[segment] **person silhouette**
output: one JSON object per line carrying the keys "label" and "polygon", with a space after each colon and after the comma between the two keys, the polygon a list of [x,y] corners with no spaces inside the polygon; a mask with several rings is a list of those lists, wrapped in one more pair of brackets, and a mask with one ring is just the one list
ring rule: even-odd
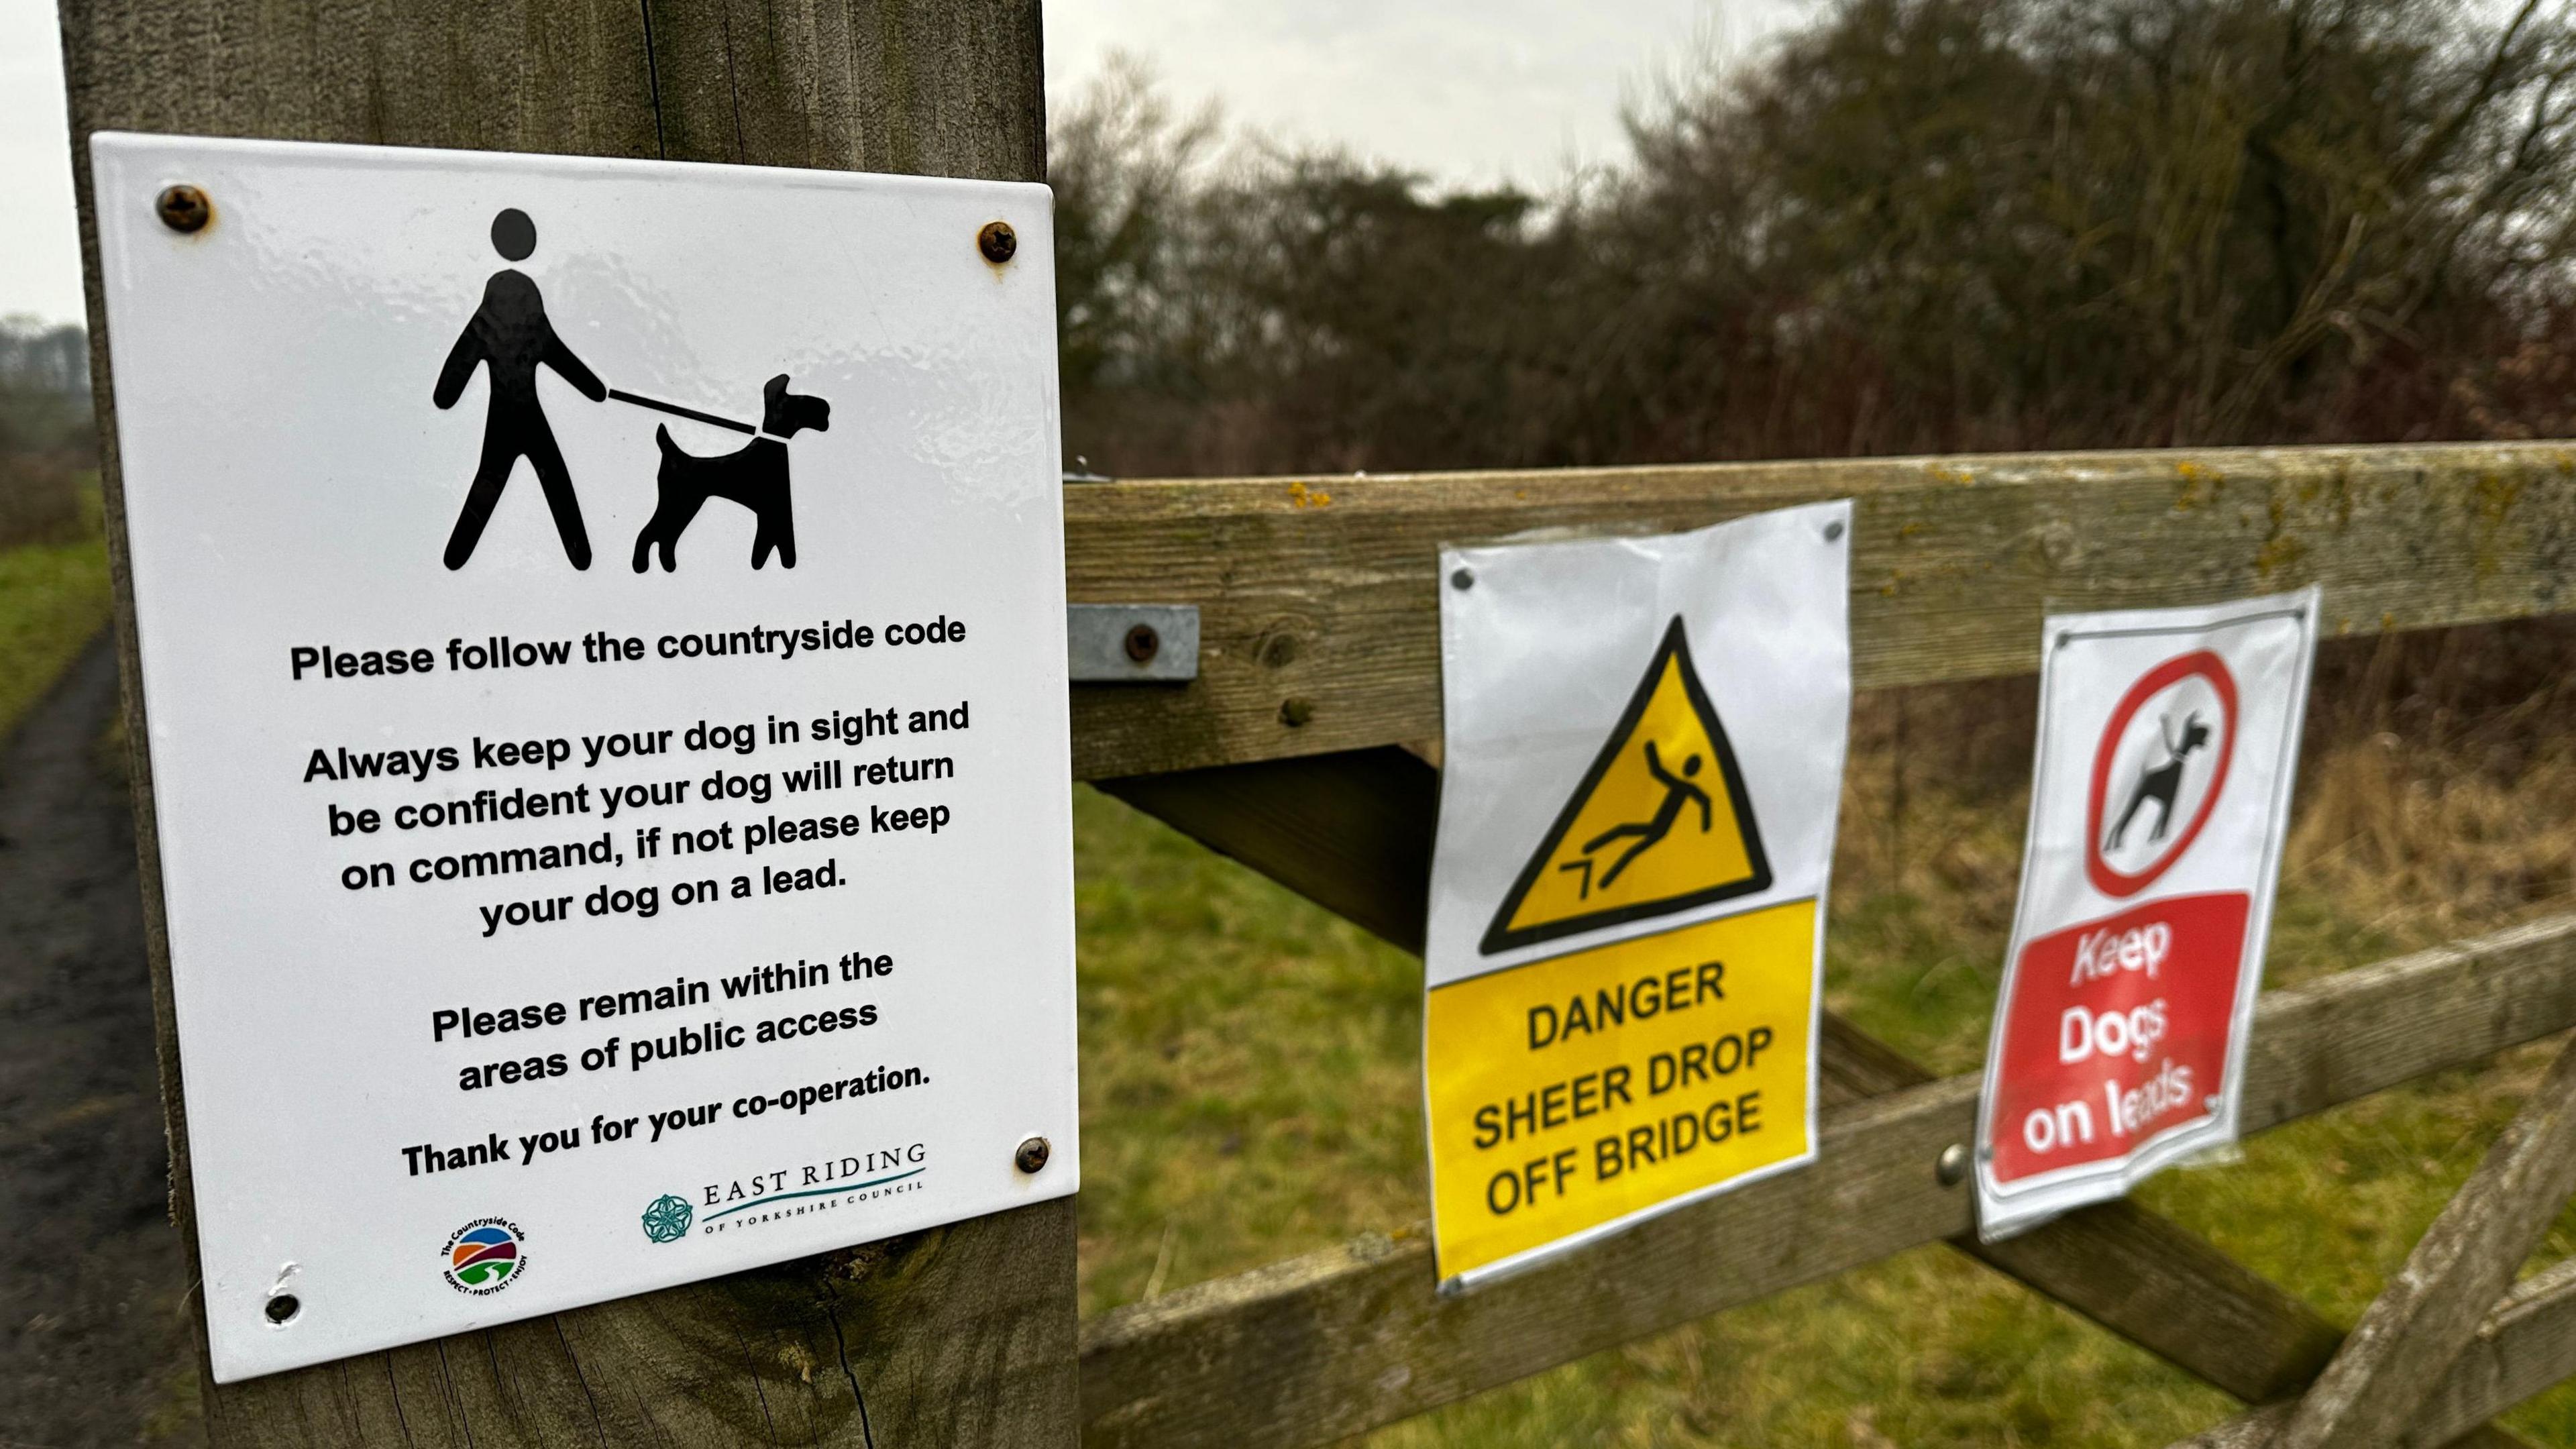
{"label": "person silhouette", "polygon": [[[453,407],[479,364],[489,365],[489,400],[486,428],[478,468],[443,555],[448,569],[459,569],[471,557],[519,457],[533,466],[569,559],[576,569],[587,569],[593,557],[572,483],[538,396],[537,370],[547,365],[593,402],[605,401],[608,388],[563,342],[549,323],[536,282],[513,267],[492,274],[480,304],[449,353],[434,390],[433,401],[442,410]],[[492,223],[491,238],[496,251],[510,263],[524,260],[535,250],[536,228],[528,214],[513,208],[500,211]]]}
{"label": "person silhouette", "polygon": [[1630,838],[1636,842],[1625,850],[1596,884],[1605,889],[1640,855],[1667,837],[1686,804],[1696,803],[1700,812],[1702,834],[1713,828],[1713,804],[1706,792],[1686,778],[1698,775],[1703,761],[1696,752],[1686,757],[1679,777],[1667,771],[1652,740],[1644,742],[1644,758],[1648,771],[1667,792],[1649,821],[1614,825],[1583,845],[1582,852],[1586,857],[1619,839]]}

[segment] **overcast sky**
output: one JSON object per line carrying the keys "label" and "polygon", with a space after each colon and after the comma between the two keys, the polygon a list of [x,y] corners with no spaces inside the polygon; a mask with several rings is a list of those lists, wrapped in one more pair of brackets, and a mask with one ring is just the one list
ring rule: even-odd
{"label": "overcast sky", "polygon": [[[1045,7],[1049,87],[1062,94],[1096,72],[1112,49],[1127,50],[1152,66],[1176,101],[1215,97],[1234,126],[1289,141],[1336,144],[1461,185],[1510,180],[1545,187],[1574,167],[1620,156],[1619,109],[1662,73],[1705,51],[1732,56],[1808,10],[1811,0],[1290,0],[1049,0]],[[68,321],[82,312],[53,0],[0,0],[0,303],[0,312]]]}

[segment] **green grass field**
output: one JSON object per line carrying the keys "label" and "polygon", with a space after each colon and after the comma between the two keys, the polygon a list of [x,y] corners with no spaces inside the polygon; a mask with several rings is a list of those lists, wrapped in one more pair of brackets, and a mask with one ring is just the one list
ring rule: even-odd
{"label": "green grass field", "polygon": [[[1080,1284],[1088,1313],[1425,1216],[1417,962],[1086,787],[1075,796],[1085,1157]],[[2162,1445],[2229,1412],[2225,1397],[1947,1249],[1931,1248],[1580,1362],[1382,1432],[1386,1446],[1752,1445]],[[2237,1163],[2166,1173],[2140,1196],[2345,1322],[2357,1314],[2510,1116],[2547,1057],[2531,1047],[2484,1071],[2429,1080],[2250,1141]],[[1856,752],[1829,941],[1829,1000],[1865,1027],[1943,1073],[1973,1070],[1982,1050],[2008,920],[2023,806],[2011,793],[1970,804],[1917,793],[1904,811],[1906,845],[1878,846],[1867,753]],[[2480,892],[2444,877],[2410,895],[2312,829],[2284,888],[2269,972],[2273,985],[2303,980],[2566,901]],[[2426,763],[2381,770],[2397,793],[2379,805],[2340,755],[2310,773],[2336,781],[2325,816],[2350,835],[2418,836],[2425,850],[2473,845],[2502,872],[2568,835],[2576,789],[2561,752],[2503,785],[2423,785]],[[106,620],[109,585],[96,541],[0,551],[0,725],[14,722]],[[2541,1444],[2576,1444],[2576,1387],[2530,1404],[2507,1421]],[[2576,1249],[2574,1214],[2543,1245],[2542,1261]]]}
{"label": "green grass field", "polygon": [[104,625],[110,609],[108,570],[103,544],[94,539],[76,543],[26,546],[0,551],[0,728],[11,726],[53,683],[76,654]]}

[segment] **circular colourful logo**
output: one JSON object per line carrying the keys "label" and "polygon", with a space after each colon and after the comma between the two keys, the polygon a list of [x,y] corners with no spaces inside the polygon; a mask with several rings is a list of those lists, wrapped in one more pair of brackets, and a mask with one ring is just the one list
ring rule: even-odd
{"label": "circular colourful logo", "polygon": [[446,1266],[443,1276],[458,1291],[479,1296],[498,1292],[524,1273],[524,1234],[514,1223],[495,1217],[469,1222],[450,1236],[445,1247]]}

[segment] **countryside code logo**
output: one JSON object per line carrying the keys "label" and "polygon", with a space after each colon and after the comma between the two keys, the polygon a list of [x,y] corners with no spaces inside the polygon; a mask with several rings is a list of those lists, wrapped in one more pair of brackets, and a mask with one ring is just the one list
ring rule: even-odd
{"label": "countryside code logo", "polygon": [[442,1276],[457,1291],[478,1297],[497,1293],[524,1274],[524,1233],[516,1224],[499,1217],[485,1217],[468,1223],[449,1236],[445,1249],[447,1264]]}

